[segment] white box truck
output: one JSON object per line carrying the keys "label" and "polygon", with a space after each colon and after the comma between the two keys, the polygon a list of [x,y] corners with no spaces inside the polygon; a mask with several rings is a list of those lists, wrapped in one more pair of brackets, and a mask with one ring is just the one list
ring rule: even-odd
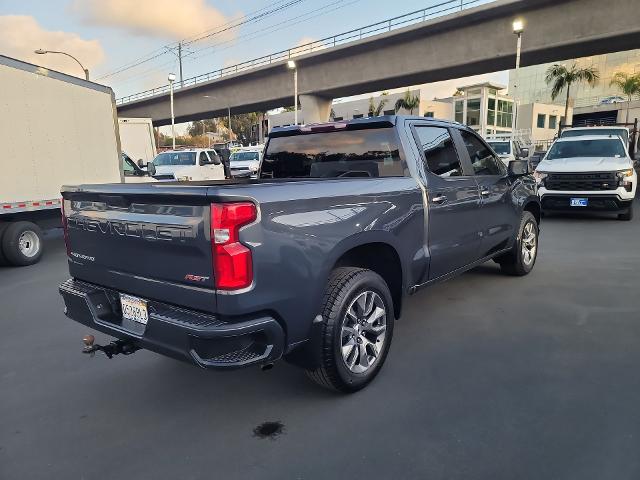
{"label": "white box truck", "polygon": [[125,154],[139,166],[142,167],[153,161],[157,153],[156,148],[152,122],[151,118],[118,118],[121,150]]}
{"label": "white box truck", "polygon": [[108,183],[122,182],[123,178],[115,101],[112,90],[108,87],[0,55],[0,109],[2,121],[0,128],[0,144],[4,152],[0,156],[0,264],[20,266],[36,263],[41,257],[43,249],[42,225],[60,221],[60,188],[65,184]]}

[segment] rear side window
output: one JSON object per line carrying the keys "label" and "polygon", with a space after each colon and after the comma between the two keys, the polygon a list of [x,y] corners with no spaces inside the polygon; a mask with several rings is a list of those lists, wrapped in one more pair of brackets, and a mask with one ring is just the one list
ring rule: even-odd
{"label": "rear side window", "polygon": [[489,148],[474,134],[465,130],[459,130],[468,152],[474,171],[475,175],[500,175],[506,173],[502,167],[503,163],[495,157]]}
{"label": "rear side window", "polygon": [[463,175],[462,168],[454,146],[453,141],[448,129],[440,127],[421,126],[417,126],[416,131],[421,149],[424,153],[428,170],[433,173],[442,177],[459,176]]}
{"label": "rear side window", "polygon": [[264,156],[260,178],[331,178],[366,177],[370,178],[404,176],[405,169],[400,157],[396,132],[392,127],[360,130],[348,130],[297,135],[271,138]]}

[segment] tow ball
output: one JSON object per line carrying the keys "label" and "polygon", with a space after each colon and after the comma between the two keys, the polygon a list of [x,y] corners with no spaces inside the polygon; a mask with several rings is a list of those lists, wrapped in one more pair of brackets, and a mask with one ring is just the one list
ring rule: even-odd
{"label": "tow ball", "polygon": [[128,355],[135,353],[140,348],[130,341],[118,340],[113,341],[107,345],[103,345],[95,344],[95,337],[92,335],[86,335],[83,339],[84,347],[82,353],[89,354],[93,357],[97,351],[103,352],[109,360],[115,355],[121,354]]}

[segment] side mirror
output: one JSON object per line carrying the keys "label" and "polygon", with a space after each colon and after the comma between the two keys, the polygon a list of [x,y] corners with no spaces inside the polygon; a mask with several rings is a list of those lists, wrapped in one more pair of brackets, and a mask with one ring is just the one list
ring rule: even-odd
{"label": "side mirror", "polygon": [[525,160],[511,160],[508,165],[508,176],[513,177],[517,177],[527,175],[530,173],[529,162]]}
{"label": "side mirror", "polygon": [[152,162],[147,162],[146,166],[148,174],[151,176],[155,176],[156,172],[156,168],[154,163]]}
{"label": "side mirror", "polygon": [[523,158],[528,158],[530,153],[530,152],[529,148],[522,148],[520,153],[520,157]]}
{"label": "side mirror", "polygon": [[143,168],[145,167],[144,161],[142,159],[138,159],[137,163],[138,167]]}

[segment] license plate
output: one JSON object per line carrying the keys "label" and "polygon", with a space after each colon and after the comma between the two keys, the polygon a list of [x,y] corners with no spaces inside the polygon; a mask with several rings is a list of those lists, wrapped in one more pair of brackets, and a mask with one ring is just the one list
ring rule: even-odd
{"label": "license plate", "polygon": [[570,206],[573,207],[584,207],[588,206],[588,199],[586,198],[571,198],[570,201]]}
{"label": "license plate", "polygon": [[148,317],[147,302],[142,299],[128,295],[120,294],[122,313],[123,318],[146,325],[148,321]]}

